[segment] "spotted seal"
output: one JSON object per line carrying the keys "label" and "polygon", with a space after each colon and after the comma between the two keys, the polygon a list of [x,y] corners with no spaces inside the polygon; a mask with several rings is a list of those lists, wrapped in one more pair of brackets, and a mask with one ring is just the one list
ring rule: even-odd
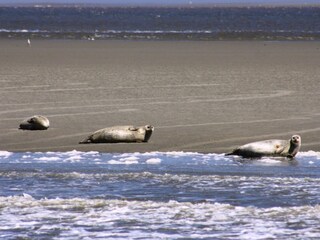
{"label": "spotted seal", "polygon": [[225,155],[237,155],[241,156],[245,158],[253,158],[266,156],[277,157],[282,157],[293,158],[297,154],[300,149],[301,145],[301,137],[298,135],[293,135],[290,140],[277,140],[277,139],[261,141],[249,143],[239,147],[235,149],[231,152]]}
{"label": "spotted seal", "polygon": [[19,126],[19,129],[26,130],[45,130],[49,128],[50,124],[49,119],[45,117],[40,115],[36,115],[22,121]]}
{"label": "spotted seal", "polygon": [[128,143],[133,142],[148,142],[154,130],[154,127],[150,125],[146,125],[146,126],[137,127],[133,126],[117,126],[101,129],[96,131],[92,134],[87,137],[83,140],[79,142],[80,144],[95,143],[117,143],[124,142]]}

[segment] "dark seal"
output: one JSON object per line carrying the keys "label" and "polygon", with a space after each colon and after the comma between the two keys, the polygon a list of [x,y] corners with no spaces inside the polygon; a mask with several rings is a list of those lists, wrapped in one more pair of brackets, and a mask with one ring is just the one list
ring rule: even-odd
{"label": "dark seal", "polygon": [[22,121],[19,126],[19,129],[26,130],[45,130],[49,128],[50,124],[49,120],[46,117],[38,115],[36,115]]}

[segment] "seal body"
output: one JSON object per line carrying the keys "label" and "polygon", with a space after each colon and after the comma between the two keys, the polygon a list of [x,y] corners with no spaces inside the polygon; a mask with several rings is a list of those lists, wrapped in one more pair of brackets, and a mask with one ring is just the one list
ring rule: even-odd
{"label": "seal body", "polygon": [[146,126],[137,127],[133,126],[116,126],[108,128],[101,129],[88,136],[88,137],[83,140],[79,142],[80,144],[93,143],[117,143],[124,142],[128,143],[133,142],[148,142],[154,130],[154,127],[150,125],[146,125]]}
{"label": "seal body", "polygon": [[293,135],[290,140],[277,140],[277,139],[261,141],[249,143],[235,149],[230,153],[225,154],[228,155],[237,155],[241,156],[245,158],[256,158],[265,156],[276,157],[284,157],[293,158],[297,154],[300,149],[301,145],[301,137],[298,135]]}
{"label": "seal body", "polygon": [[45,130],[49,128],[50,124],[49,119],[45,117],[40,115],[36,115],[24,120],[20,123],[19,129],[28,130]]}

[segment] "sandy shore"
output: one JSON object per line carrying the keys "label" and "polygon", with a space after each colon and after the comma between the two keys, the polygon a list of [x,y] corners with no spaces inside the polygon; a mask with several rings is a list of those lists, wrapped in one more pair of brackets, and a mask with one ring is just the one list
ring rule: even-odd
{"label": "sandy shore", "polygon": [[[289,139],[292,134],[300,134],[302,138],[302,151],[320,151],[320,42],[186,42],[104,41],[34,40],[29,48],[24,40],[0,40],[0,134],[0,150],[15,151],[67,151],[72,150],[110,152],[183,151],[208,152],[220,153],[229,151],[236,146],[252,141],[272,138]],[[128,124],[139,125],[151,124],[155,126],[155,131],[149,143],[127,144],[77,144],[91,132],[105,127]],[[18,130],[19,121],[35,114],[41,114],[50,118],[51,126],[47,131],[26,131]]]}

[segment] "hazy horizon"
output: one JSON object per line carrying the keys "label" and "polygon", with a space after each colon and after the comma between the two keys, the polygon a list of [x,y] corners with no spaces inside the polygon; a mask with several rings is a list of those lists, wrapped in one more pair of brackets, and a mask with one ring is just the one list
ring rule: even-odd
{"label": "hazy horizon", "polygon": [[240,4],[244,5],[249,4],[273,4],[277,5],[282,4],[297,4],[301,5],[310,4],[320,4],[319,0],[303,0],[305,1],[297,0],[160,0],[162,1],[156,0],[97,0],[40,0],[0,0],[0,4],[104,4],[109,5],[107,4],[114,5],[186,5],[191,4],[195,5],[212,4]]}

